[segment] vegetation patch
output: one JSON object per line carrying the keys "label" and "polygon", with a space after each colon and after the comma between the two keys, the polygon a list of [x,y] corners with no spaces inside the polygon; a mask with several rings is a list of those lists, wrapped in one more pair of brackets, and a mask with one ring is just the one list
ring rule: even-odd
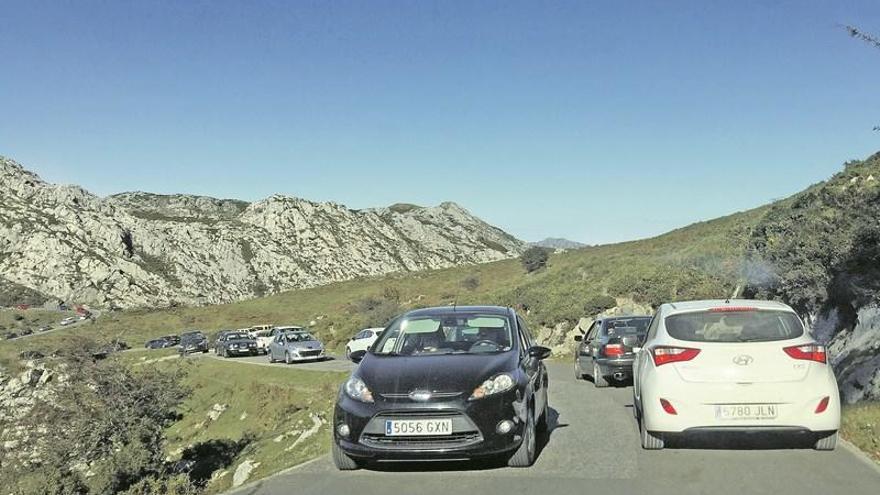
{"label": "vegetation patch", "polygon": [[868,402],[844,407],[842,416],[841,433],[844,438],[852,443],[880,464],[880,402]]}

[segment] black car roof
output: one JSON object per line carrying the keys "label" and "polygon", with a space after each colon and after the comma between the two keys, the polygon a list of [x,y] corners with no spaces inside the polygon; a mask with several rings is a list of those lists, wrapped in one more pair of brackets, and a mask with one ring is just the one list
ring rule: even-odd
{"label": "black car roof", "polygon": [[433,307],[414,310],[406,313],[405,316],[411,317],[441,315],[453,315],[457,313],[477,313],[490,315],[509,316],[512,308],[501,306],[441,306],[439,307]]}

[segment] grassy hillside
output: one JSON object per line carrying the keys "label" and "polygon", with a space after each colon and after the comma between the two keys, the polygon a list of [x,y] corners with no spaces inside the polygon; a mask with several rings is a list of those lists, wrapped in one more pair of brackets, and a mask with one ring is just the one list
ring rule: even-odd
{"label": "grassy hillside", "polygon": [[[588,316],[585,303],[599,295],[631,298],[639,302],[656,303],[670,299],[722,296],[731,292],[737,284],[745,246],[752,229],[765,210],[757,209],[694,225],[651,239],[582,249],[551,256],[548,267],[528,275],[517,260],[355,280],[230,304],[204,307],[106,312],[95,322],[70,331],[85,333],[105,339],[120,339],[137,348],[150,338],[191,329],[200,329],[212,332],[261,324],[296,324],[309,326],[331,347],[340,346],[360,328],[384,324],[389,318],[403,310],[419,306],[474,303],[515,305],[527,310],[529,320],[534,324],[552,324]],[[0,342],[0,360],[11,361],[23,348],[49,351],[62,345],[66,330],[14,342]]]}

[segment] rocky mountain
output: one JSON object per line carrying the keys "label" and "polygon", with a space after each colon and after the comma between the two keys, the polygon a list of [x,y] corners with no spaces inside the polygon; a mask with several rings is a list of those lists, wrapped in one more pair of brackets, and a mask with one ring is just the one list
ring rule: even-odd
{"label": "rocky mountain", "polygon": [[433,207],[398,205],[357,211],[336,203],[323,203],[276,195],[254,203],[185,195],[164,195],[136,192],[100,198],[79,187],[48,184],[13,160],[0,158],[0,294],[41,294],[47,297],[100,306],[136,307],[220,303],[358,277],[493,261],[519,255],[525,243],[475,217],[454,202]]}
{"label": "rocky mountain", "polygon": [[540,241],[529,243],[530,246],[534,246],[552,249],[564,250],[577,249],[585,247],[588,245],[562,238],[557,238],[549,237]]}

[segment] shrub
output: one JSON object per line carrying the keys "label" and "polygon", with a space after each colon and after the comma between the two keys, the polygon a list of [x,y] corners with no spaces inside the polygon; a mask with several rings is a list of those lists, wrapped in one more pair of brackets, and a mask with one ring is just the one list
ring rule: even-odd
{"label": "shrub", "polygon": [[520,260],[527,273],[531,273],[543,268],[547,265],[549,258],[549,250],[538,246],[534,246],[529,248],[521,255]]}
{"label": "shrub", "polygon": [[584,306],[584,313],[588,316],[593,316],[616,306],[617,302],[615,298],[608,295],[599,295],[588,299]]}
{"label": "shrub", "polygon": [[470,275],[465,278],[461,281],[461,286],[467,290],[472,291],[476,290],[480,286],[481,282],[479,276],[475,275]]}

